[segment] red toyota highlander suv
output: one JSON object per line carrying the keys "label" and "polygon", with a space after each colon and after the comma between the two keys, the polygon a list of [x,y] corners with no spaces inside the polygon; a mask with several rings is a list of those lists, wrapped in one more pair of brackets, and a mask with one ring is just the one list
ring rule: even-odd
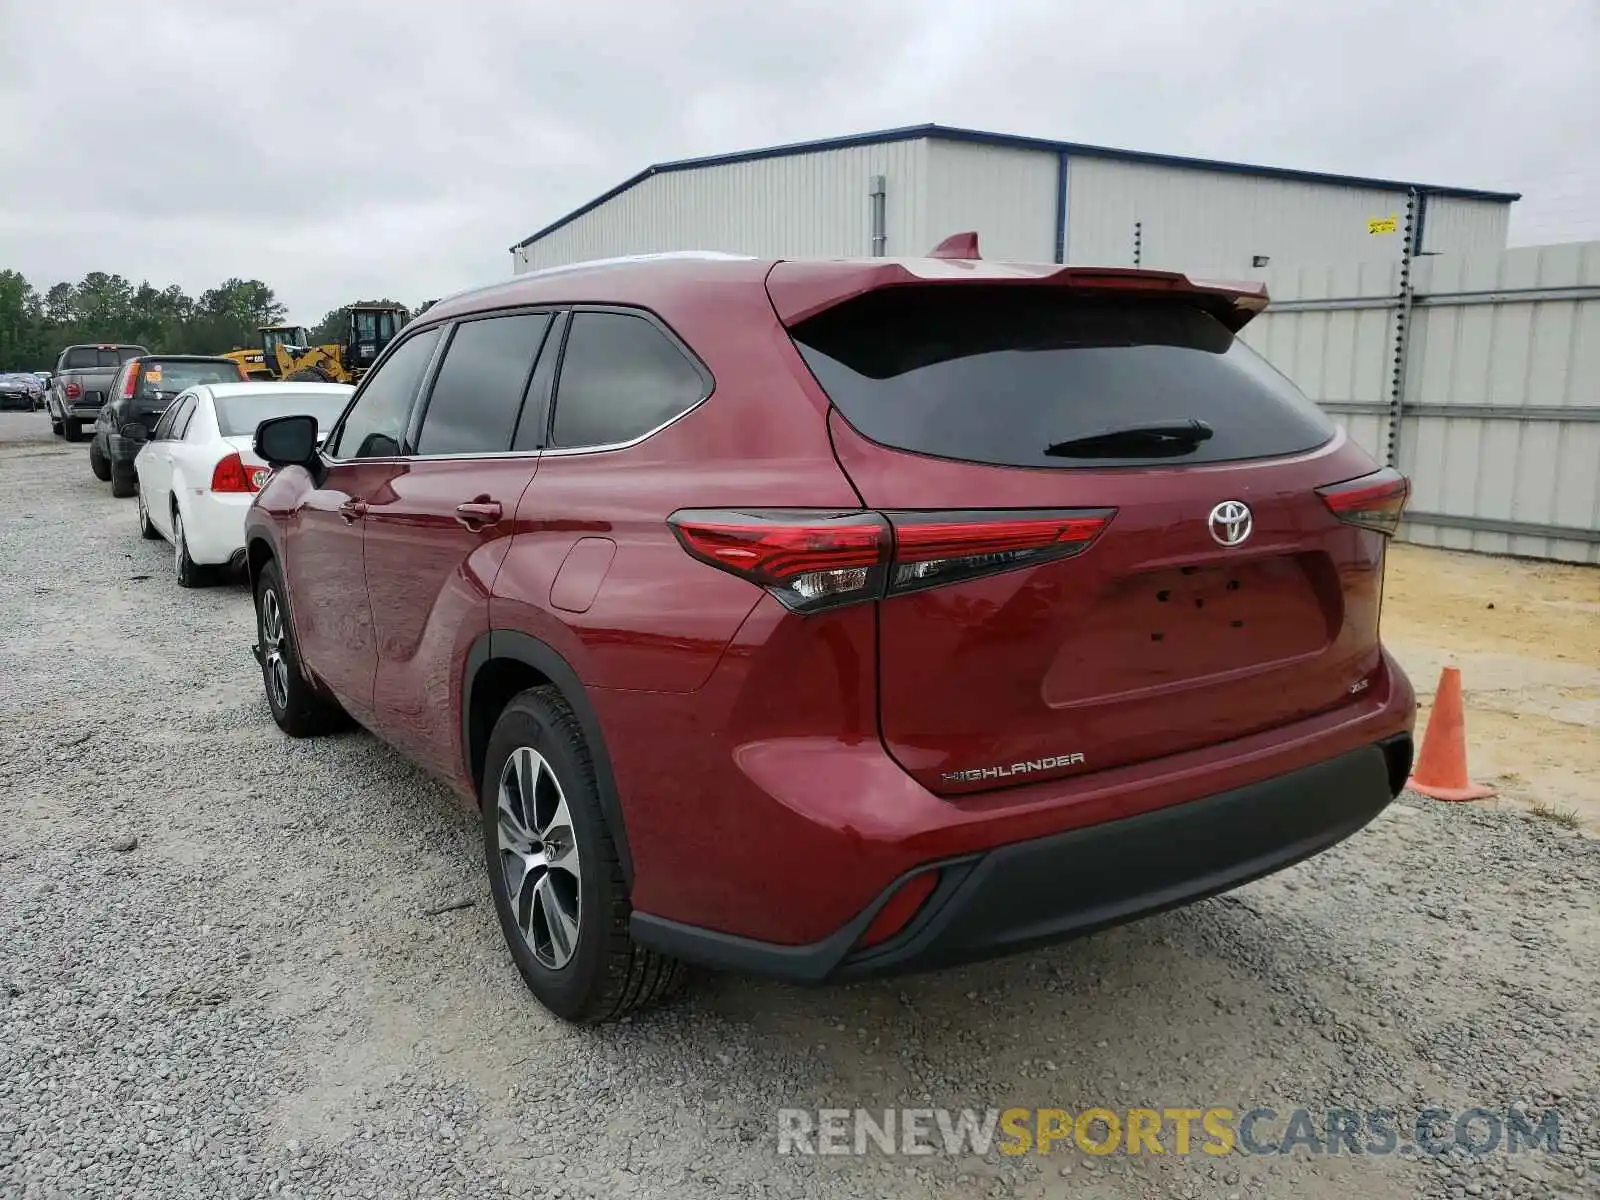
{"label": "red toyota highlander suv", "polygon": [[1260,287],[1209,285],[1165,272],[987,263],[971,257],[784,262],[716,254],[649,255],[538,272],[439,302],[389,346],[322,444],[312,416],[264,421],[254,445],[274,470],[247,519],[264,686],[277,724],[299,737],[354,719],[478,805],[494,903],[512,956],[538,1000],[569,1021],[613,1018],[676,987],[684,962],[815,983],[938,967],[1056,941],[1224,891],[1321,851],[1363,827],[1399,793],[1412,760],[1413,689],[1378,639],[1383,556],[1409,490],[1234,335],[1267,301]]}

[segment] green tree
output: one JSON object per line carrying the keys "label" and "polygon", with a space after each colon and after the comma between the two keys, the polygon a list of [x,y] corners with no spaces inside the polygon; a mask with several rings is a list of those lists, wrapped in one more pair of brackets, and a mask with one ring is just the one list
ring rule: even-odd
{"label": "green tree", "polygon": [[44,361],[48,353],[43,327],[44,303],[32,286],[19,272],[0,269],[0,370],[42,370],[49,364]]}
{"label": "green tree", "polygon": [[77,283],[57,282],[41,293],[17,271],[0,268],[0,372],[51,369],[64,346],[80,343],[110,342],[138,344],[159,352],[212,354],[258,343],[257,327],[282,322],[286,311],[269,286],[260,280],[229,279],[194,298],[177,285],[158,287],[146,279],[135,285],[120,275],[91,271]]}

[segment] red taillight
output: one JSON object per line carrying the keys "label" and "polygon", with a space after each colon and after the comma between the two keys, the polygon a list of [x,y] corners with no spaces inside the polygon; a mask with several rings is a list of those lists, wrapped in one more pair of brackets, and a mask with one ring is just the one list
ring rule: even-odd
{"label": "red taillight", "polygon": [[1368,475],[1316,489],[1331,512],[1345,523],[1389,535],[1396,533],[1409,493],[1409,480],[1395,469],[1386,467]]}
{"label": "red taillight", "polygon": [[891,514],[896,542],[890,592],[910,591],[1081,553],[1099,536],[1115,512],[1112,508],[1058,512],[1007,513],[965,512]]}
{"label": "red taillight", "polygon": [[862,949],[881,943],[905,929],[935,889],[940,873],[934,869],[913,876],[898,888],[874,917],[857,943],[857,948]]}
{"label": "red taillight", "polygon": [[232,493],[246,493],[258,491],[266,473],[264,468],[249,469],[245,467],[239,454],[235,452],[221,459],[214,468],[210,488],[211,492]]}
{"label": "red taillight", "polygon": [[131,399],[135,394],[141,370],[141,364],[136,363],[128,370],[121,393],[122,399]]}
{"label": "red taillight", "polygon": [[81,386],[77,383],[72,381],[68,381],[65,386],[64,391],[65,397],[69,400],[75,400],[80,398],[82,394]]}
{"label": "red taillight", "polygon": [[784,510],[738,511],[684,510],[672,515],[669,524],[689,555],[765,587],[794,612],[805,612],[907,592],[1079,554],[1095,540],[1114,514],[1114,508],[1055,512],[903,512]]}
{"label": "red taillight", "polygon": [[888,523],[876,513],[799,510],[741,512],[685,509],[669,518],[673,532],[689,555],[765,587],[792,610],[803,612],[881,595],[890,542]]}

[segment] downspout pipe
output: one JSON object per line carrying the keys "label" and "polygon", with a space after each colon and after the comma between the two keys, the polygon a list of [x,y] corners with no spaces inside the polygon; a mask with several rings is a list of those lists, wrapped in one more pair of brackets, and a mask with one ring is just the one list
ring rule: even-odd
{"label": "downspout pipe", "polygon": [[1069,157],[1064,150],[1058,153],[1057,192],[1056,199],[1054,263],[1063,265],[1066,261],[1067,241]]}
{"label": "downspout pipe", "polygon": [[887,236],[886,227],[886,177],[882,175],[875,175],[870,178],[869,196],[870,200],[870,232],[871,238],[870,253],[872,257],[882,257],[886,255]]}

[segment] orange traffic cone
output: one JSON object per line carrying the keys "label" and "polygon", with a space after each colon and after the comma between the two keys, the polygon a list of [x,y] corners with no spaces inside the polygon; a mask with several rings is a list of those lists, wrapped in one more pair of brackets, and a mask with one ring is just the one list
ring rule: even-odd
{"label": "orange traffic cone", "polygon": [[1495,789],[1472,784],[1468,775],[1463,705],[1459,667],[1445,666],[1442,671],[1435,695],[1433,707],[1413,773],[1407,781],[1408,788],[1439,801],[1465,801],[1495,796]]}

